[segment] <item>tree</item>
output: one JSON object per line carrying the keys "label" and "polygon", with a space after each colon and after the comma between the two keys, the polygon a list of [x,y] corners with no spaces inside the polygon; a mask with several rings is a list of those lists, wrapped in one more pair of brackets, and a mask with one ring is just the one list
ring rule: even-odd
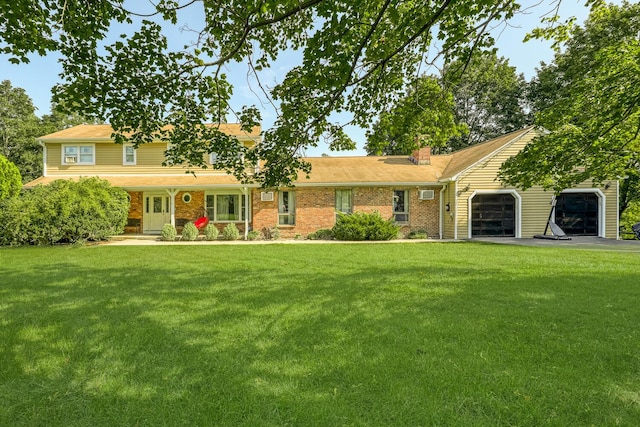
{"label": "tree", "polygon": [[[310,171],[298,156],[303,148],[317,145],[323,136],[334,150],[354,147],[341,125],[331,122],[332,112],[348,112],[354,125],[366,128],[373,117],[396,99],[418,77],[420,68],[440,58],[463,58],[494,44],[489,31],[493,25],[513,16],[521,6],[510,0],[482,0],[429,2],[377,0],[278,0],[214,0],[205,2],[168,0],[146,3],[153,9],[136,13],[125,8],[125,0],[68,1],[60,2],[5,2],[0,5],[0,51],[10,54],[14,62],[27,61],[29,53],[60,52],[63,82],[54,89],[54,101],[78,112],[81,116],[110,123],[116,131],[115,141],[141,144],[159,138],[173,144],[168,154],[170,163],[186,162],[193,167],[204,167],[205,152],[219,152],[218,161],[241,180],[252,180],[248,166],[266,161],[255,178],[265,186],[290,183],[300,169]],[[213,127],[203,126],[227,116],[232,89],[223,71],[226,64],[233,62],[246,63],[254,73],[266,67],[287,49],[301,52],[302,63],[290,70],[284,80],[269,90],[269,96],[280,108],[274,128],[265,131],[263,143],[249,151]],[[180,15],[196,8],[202,27],[192,31],[195,41],[190,45],[173,48],[162,29],[175,29]],[[238,117],[247,130],[261,120],[257,108],[245,107]],[[107,39],[113,21],[124,34],[115,41]],[[245,164],[237,161],[239,151],[244,151]]]}
{"label": "tree", "polygon": [[367,134],[367,140],[366,149],[369,154],[382,155],[393,155],[410,154],[418,147],[428,145],[434,147],[443,146],[453,136],[461,134],[465,129],[455,123],[454,114],[453,96],[448,92],[444,91],[435,77],[431,76],[423,76],[408,91],[404,97],[400,99],[392,109],[381,113],[378,120]]}
{"label": "tree", "polygon": [[532,86],[534,108],[538,110],[535,124],[545,129],[545,133],[536,139],[519,154],[505,163],[500,174],[506,183],[526,188],[536,184],[559,191],[591,178],[598,182],[629,176],[636,176],[640,162],[640,42],[640,3],[631,4],[625,1],[619,5],[607,5],[592,11],[584,26],[570,29],[564,51],[558,51],[552,64],[542,66]]}
{"label": "tree", "polygon": [[17,167],[4,156],[0,154],[0,201],[18,195],[22,186],[22,183],[20,173]]}
{"label": "tree", "polygon": [[446,87],[451,89],[455,102],[455,114],[457,122],[466,125],[468,132],[452,138],[447,145],[450,150],[454,150],[485,141],[510,132],[521,129],[527,125],[529,120],[526,110],[526,92],[527,84],[522,74],[517,74],[515,68],[509,65],[508,59],[502,57],[498,58],[494,51],[474,55],[468,62],[457,60],[446,66],[442,78]]}
{"label": "tree", "polygon": [[9,80],[4,80],[0,85],[0,153],[17,166],[25,182],[33,179],[41,175],[42,167],[42,150],[35,138],[39,132],[39,122],[35,112],[35,108],[30,98],[22,88],[13,88]]}

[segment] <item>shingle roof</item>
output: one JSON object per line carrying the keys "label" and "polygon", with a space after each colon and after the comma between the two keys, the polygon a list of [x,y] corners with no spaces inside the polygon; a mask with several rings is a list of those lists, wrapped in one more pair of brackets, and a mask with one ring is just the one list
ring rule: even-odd
{"label": "shingle roof", "polygon": [[[72,140],[76,139],[93,140],[110,140],[113,129],[110,125],[106,124],[100,125],[85,124],[76,126],[46,135],[40,137],[39,139],[49,142],[55,142],[52,140]],[[211,124],[207,126],[219,126],[221,131],[228,134],[243,137],[254,138],[260,136],[261,130],[259,126],[253,128],[251,133],[247,133],[241,130],[240,124],[234,123],[224,123],[222,124]]]}

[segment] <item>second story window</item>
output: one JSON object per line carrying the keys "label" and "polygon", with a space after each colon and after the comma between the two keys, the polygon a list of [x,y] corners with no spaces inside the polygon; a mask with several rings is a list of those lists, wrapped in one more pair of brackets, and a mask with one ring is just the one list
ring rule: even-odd
{"label": "second story window", "polygon": [[62,152],[62,165],[72,165],[76,164],[87,165],[91,165],[95,164],[95,149],[94,145],[63,145]]}
{"label": "second story window", "polygon": [[123,165],[135,165],[136,163],[136,149],[131,145],[124,145],[123,148]]}

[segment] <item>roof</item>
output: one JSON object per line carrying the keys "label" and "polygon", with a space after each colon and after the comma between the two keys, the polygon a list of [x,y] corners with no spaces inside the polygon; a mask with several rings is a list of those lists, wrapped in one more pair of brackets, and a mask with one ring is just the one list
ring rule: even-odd
{"label": "roof", "polygon": [[[530,132],[534,128],[530,127],[501,136],[488,141],[470,146],[447,155],[451,159],[442,173],[442,178],[451,178],[490,155],[501,149],[508,144],[516,140]],[[432,156],[432,162],[434,157],[440,156]]]}
{"label": "roof", "polygon": [[405,156],[355,156],[353,157],[321,157],[305,158],[304,160],[310,163],[312,168],[311,173],[307,179],[304,173],[300,173],[296,182],[297,186],[331,184],[359,184],[364,185],[387,184],[391,183],[424,185],[438,183],[441,173],[449,159],[443,157],[433,156],[431,165],[417,165],[413,163]]}
{"label": "roof", "polygon": [[[208,174],[194,175],[190,174],[178,175],[113,175],[90,175],[96,176],[109,182],[112,186],[130,189],[154,189],[152,188],[162,189],[173,187],[184,189],[193,189],[204,188],[213,186],[220,187],[257,187],[257,184],[249,185],[243,184],[232,176],[224,173],[218,174]],[[77,180],[82,177],[76,176],[70,176],[52,175],[38,178],[24,185],[25,188],[31,188],[41,184],[45,185],[49,184],[58,179],[66,179]]]}
{"label": "roof", "polygon": [[[54,140],[112,140],[112,134],[114,131],[111,125],[105,124],[100,125],[88,124],[83,124],[42,136],[38,139],[50,142],[54,142]],[[236,123],[224,123],[220,124],[210,124],[206,126],[217,126],[222,132],[240,137],[255,138],[260,136],[261,130],[259,126],[253,128],[251,133],[247,133],[241,130],[241,125]],[[171,128],[170,126],[166,126],[165,129]]]}

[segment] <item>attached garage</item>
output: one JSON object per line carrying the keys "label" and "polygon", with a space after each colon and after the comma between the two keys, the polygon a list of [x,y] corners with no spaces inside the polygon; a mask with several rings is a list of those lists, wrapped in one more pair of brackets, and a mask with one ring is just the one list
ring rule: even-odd
{"label": "attached garage", "polygon": [[599,199],[597,193],[592,193],[573,192],[560,194],[556,199],[555,216],[555,223],[559,225],[567,235],[578,236],[599,236]]}
{"label": "attached garage", "polygon": [[516,200],[512,193],[499,193],[497,194],[477,194],[472,198],[471,205],[471,237],[516,237]]}

